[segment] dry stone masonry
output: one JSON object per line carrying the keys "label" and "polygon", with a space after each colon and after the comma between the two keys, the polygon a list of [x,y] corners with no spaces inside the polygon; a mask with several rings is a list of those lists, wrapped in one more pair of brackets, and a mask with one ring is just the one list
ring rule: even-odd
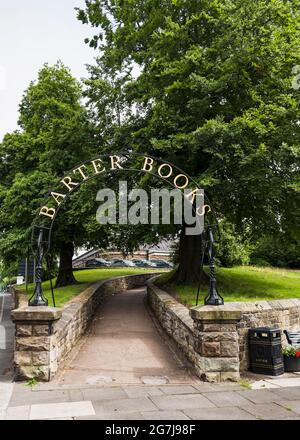
{"label": "dry stone masonry", "polygon": [[[241,372],[249,369],[248,329],[256,327],[276,327],[282,330],[300,330],[300,299],[295,299],[253,302],[228,303],[222,306],[198,306],[188,310],[184,305],[180,304],[169,294],[155,286],[155,277],[147,282],[148,288],[148,301],[156,317],[166,332],[170,335],[192,363],[199,377],[207,381],[223,381],[227,380],[238,381]],[[286,339],[282,331],[282,344],[287,345]]]}
{"label": "dry stone masonry", "polygon": [[[14,359],[16,379],[23,380],[34,378],[45,381],[51,380],[67,359],[72,349],[78,342],[87,329],[97,309],[107,296],[132,288],[142,286],[147,282],[147,294],[148,302],[159,323],[193,365],[198,376],[205,381],[239,381],[240,372],[249,369],[248,352],[248,329],[264,326],[290,330],[300,330],[300,299],[296,299],[242,303],[228,303],[222,306],[201,306],[190,309],[181,304],[171,295],[157,287],[153,274],[144,274],[120,277],[95,283],[60,309],[47,307],[27,307],[27,296],[14,291],[16,308],[12,313],[12,318],[15,324],[15,350]],[[282,333],[282,343],[287,343]]]}
{"label": "dry stone masonry", "polygon": [[28,300],[25,294],[14,292],[15,302],[19,307],[12,311],[12,319],[15,324],[15,342],[14,363],[16,380],[25,380],[35,378],[41,381],[50,381],[64,363],[73,347],[78,343],[80,338],[85,332],[97,309],[107,296],[118,293],[128,289],[145,285],[146,280],[154,275],[153,274],[143,274],[120,277],[95,283],[79,295],[75,297],[61,309],[48,307],[27,307],[26,304]]}

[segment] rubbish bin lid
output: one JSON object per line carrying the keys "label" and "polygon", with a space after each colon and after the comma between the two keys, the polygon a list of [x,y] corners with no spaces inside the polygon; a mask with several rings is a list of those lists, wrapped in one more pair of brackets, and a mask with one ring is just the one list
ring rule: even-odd
{"label": "rubbish bin lid", "polygon": [[271,332],[275,332],[282,331],[279,328],[275,327],[256,327],[258,328],[253,328],[249,329],[249,331],[254,332],[265,332],[269,333]]}

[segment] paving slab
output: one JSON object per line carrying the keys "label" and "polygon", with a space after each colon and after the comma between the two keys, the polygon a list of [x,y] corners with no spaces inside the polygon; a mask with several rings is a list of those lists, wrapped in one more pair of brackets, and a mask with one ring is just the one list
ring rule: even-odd
{"label": "paving slab", "polygon": [[273,389],[272,391],[277,397],[278,395],[277,400],[296,400],[300,399],[300,387],[294,387],[296,388],[289,387],[287,388],[281,388]]}
{"label": "paving slab", "polygon": [[249,400],[253,403],[263,403],[276,402],[278,399],[278,395],[275,393],[269,390],[259,389],[261,390],[252,390],[236,391],[239,395]]}
{"label": "paving slab", "polygon": [[203,393],[203,397],[204,396],[216,406],[219,407],[228,407],[245,405],[250,402],[249,401],[236,392],[232,391],[220,391],[222,392],[217,392]]}
{"label": "paving slab", "polygon": [[280,401],[275,402],[279,405],[287,409],[291,410],[299,415],[300,415],[300,400],[286,400]]}
{"label": "paving slab", "polygon": [[199,390],[190,385],[186,385],[182,386],[179,385],[175,386],[167,386],[158,388],[165,394],[168,395],[172,395],[191,394],[199,394]]}
{"label": "paving slab", "polygon": [[262,404],[250,404],[241,406],[240,408],[248,412],[253,415],[259,419],[268,420],[273,420],[288,419],[297,418],[298,414],[292,411],[286,409],[281,406],[274,403],[266,403]]}
{"label": "paving slab", "polygon": [[255,382],[250,385],[252,390],[263,389],[267,389],[278,388],[279,386],[275,384],[268,382],[264,380],[260,380]]}
{"label": "paving slab", "polygon": [[188,416],[183,413],[182,411],[178,411],[174,410],[175,411],[160,411],[142,412],[142,416],[143,416],[145,420],[190,420]]}
{"label": "paving slab", "polygon": [[83,401],[79,402],[58,403],[54,404],[46,404],[32,405],[30,408],[29,420],[43,420],[47,419],[71,417],[82,416],[91,416],[95,415],[95,412],[92,403],[88,401]]}
{"label": "paving slab", "polygon": [[107,400],[102,402],[98,401],[94,401],[93,404],[97,415],[102,415],[111,412],[133,412],[148,411],[157,410],[157,407],[147,398],[142,397],[140,398],[121,399]]}
{"label": "paving slab", "polygon": [[122,387],[128,397],[133,398],[137,397],[156,396],[160,396],[164,394],[160,389],[156,387],[142,386],[124,386]]}
{"label": "paving slab", "polygon": [[128,397],[124,390],[120,387],[116,388],[109,388],[87,389],[83,389],[81,390],[83,395],[83,400],[100,401],[105,400],[120,399],[124,399]]}
{"label": "paving slab", "polygon": [[144,420],[144,418],[142,414],[138,412],[108,412],[97,415],[91,416],[75,417],[75,420]]}
{"label": "paving slab", "polygon": [[70,420],[74,420],[74,418],[70,417],[65,417],[63,418],[58,418],[48,419],[46,420],[61,421]]}
{"label": "paving slab", "polygon": [[265,381],[273,385],[277,385],[279,387],[300,387],[300,377],[294,377],[290,378],[272,379],[267,380]]}
{"label": "paving slab", "polygon": [[255,416],[239,408],[235,407],[224,407],[220,408],[213,408],[191,409],[187,409],[183,411],[187,416],[193,420],[256,420]]}
{"label": "paving slab", "polygon": [[10,407],[7,409],[6,414],[6,420],[29,420],[30,408],[30,406],[28,405],[23,405],[25,406]]}
{"label": "paving slab", "polygon": [[13,392],[10,402],[10,406],[22,406],[28,404],[50,403],[69,402],[70,398],[68,390],[64,390],[60,391],[59,390],[49,391],[43,391],[35,392],[29,391],[25,389],[23,393],[19,389],[18,393]]}
{"label": "paving slab", "polygon": [[158,408],[162,410],[179,410],[189,408],[199,408],[214,407],[215,405],[207,398],[200,394],[192,394],[188,395],[181,395],[159,396],[154,396],[150,398]]}
{"label": "paving slab", "polygon": [[70,389],[69,391],[68,389],[69,400],[75,402],[85,400],[84,397],[82,390],[78,389]]}
{"label": "paving slab", "polygon": [[237,383],[224,382],[220,382],[218,383],[211,383],[209,384],[205,383],[201,383],[194,386],[197,387],[202,393],[202,388],[209,385],[210,389],[209,388],[208,392],[213,391],[219,392],[222,391],[230,391],[243,390],[246,388]]}
{"label": "paving slab", "polygon": [[7,407],[11,398],[11,397],[13,390],[13,383],[0,382],[0,410],[5,410]]}

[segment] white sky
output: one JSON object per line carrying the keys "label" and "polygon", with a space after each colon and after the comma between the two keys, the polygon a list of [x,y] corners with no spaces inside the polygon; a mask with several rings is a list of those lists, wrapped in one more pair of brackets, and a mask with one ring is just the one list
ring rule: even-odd
{"label": "white sky", "polygon": [[90,36],[95,32],[88,26],[83,24],[77,20],[74,7],[83,6],[85,0],[0,0],[0,142],[6,132],[11,132],[17,128],[18,112],[18,106],[24,91],[32,80],[36,80],[38,71],[46,61],[52,65],[59,59],[66,65],[71,68],[72,74],[79,79],[86,76],[85,64],[92,64],[97,53],[84,43],[84,38]]}

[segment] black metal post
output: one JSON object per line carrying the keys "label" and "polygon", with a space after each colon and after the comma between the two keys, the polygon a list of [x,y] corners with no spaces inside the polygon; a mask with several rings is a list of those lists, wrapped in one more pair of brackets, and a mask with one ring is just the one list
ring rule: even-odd
{"label": "black metal post", "polygon": [[33,295],[30,299],[28,303],[29,306],[48,306],[48,300],[44,297],[43,293],[42,284],[42,274],[43,268],[42,266],[44,253],[43,244],[43,229],[40,229],[38,238],[38,242],[36,262],[35,281],[35,290]]}
{"label": "black metal post", "polygon": [[208,247],[209,259],[210,279],[210,283],[209,292],[205,299],[205,305],[222,305],[224,304],[224,300],[218,292],[217,287],[217,282],[215,273],[215,269],[214,246],[214,238],[211,226],[209,224],[207,229],[208,235],[208,243],[209,241]]}

